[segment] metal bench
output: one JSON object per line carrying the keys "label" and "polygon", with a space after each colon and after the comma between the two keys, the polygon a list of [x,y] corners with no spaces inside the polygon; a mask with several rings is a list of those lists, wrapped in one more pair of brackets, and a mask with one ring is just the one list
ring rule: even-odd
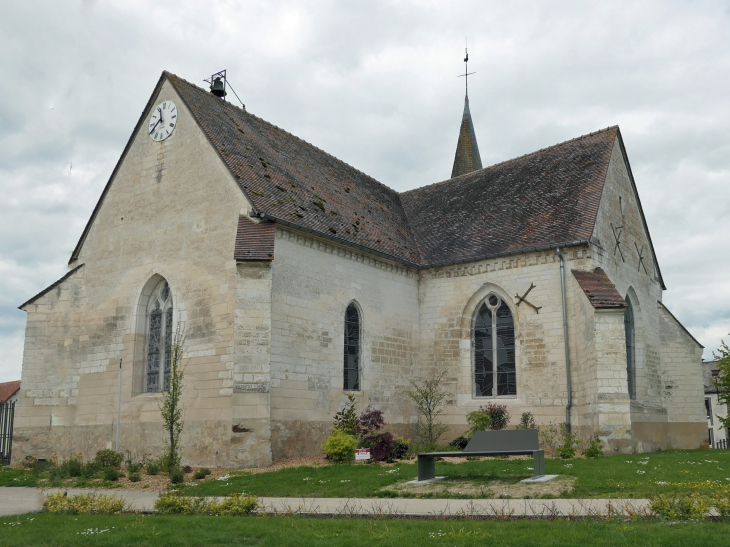
{"label": "metal bench", "polygon": [[524,430],[480,431],[476,432],[463,451],[441,452],[424,453],[417,456],[418,475],[418,481],[432,480],[436,478],[435,473],[435,462],[436,458],[479,456],[524,455],[533,455],[534,480],[545,476],[545,470],[544,451],[539,448],[538,429],[526,429]]}

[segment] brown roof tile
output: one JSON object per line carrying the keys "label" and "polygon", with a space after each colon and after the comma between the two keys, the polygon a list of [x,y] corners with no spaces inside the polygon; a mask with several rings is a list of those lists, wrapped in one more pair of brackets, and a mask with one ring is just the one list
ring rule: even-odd
{"label": "brown roof tile", "polygon": [[0,403],[4,403],[8,401],[13,395],[19,391],[21,382],[19,379],[18,381],[14,381],[2,383],[0,383]]}
{"label": "brown roof tile", "polygon": [[592,306],[597,309],[624,308],[628,305],[610,280],[605,272],[602,268],[597,268],[591,272],[572,270],[574,276],[588,298]]}
{"label": "brown roof tile", "polygon": [[234,259],[238,261],[252,261],[273,260],[274,254],[275,224],[270,222],[265,222],[255,223],[248,218],[242,215],[239,218],[234,255]]}

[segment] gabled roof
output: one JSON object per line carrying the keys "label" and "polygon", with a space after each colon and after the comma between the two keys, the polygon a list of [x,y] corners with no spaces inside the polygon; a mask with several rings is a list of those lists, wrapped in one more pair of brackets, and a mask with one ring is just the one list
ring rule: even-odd
{"label": "gabled roof", "polygon": [[596,309],[620,309],[628,307],[625,300],[617,290],[602,268],[596,268],[592,272],[572,270],[574,276],[589,300],[592,306]]}
{"label": "gabled roof", "polygon": [[[614,141],[619,133],[615,126],[468,174],[404,193],[398,193],[324,151],[174,75],[164,72],[137,126],[138,127],[167,77],[207,138],[254,208],[253,215],[379,255],[417,269],[551,247],[586,244],[591,238]],[[117,165],[71,258],[75,260],[115,175],[132,141],[132,137]]]}
{"label": "gabled roof", "polygon": [[420,251],[422,264],[434,264],[564,243],[586,242],[591,238],[607,172],[608,165],[618,128],[612,127],[437,184],[405,192],[401,197]]}
{"label": "gabled roof", "polygon": [[14,395],[20,390],[21,381],[19,380],[17,381],[6,382],[4,383],[0,383],[0,403],[5,403]]}
{"label": "gabled roof", "polygon": [[273,260],[274,256],[275,224],[270,222],[263,222],[255,223],[245,216],[241,215],[239,219],[235,245],[234,259],[238,261],[260,261]]}
{"label": "gabled roof", "polygon": [[482,164],[472,120],[469,108],[468,94],[465,98],[465,103],[464,108],[453,168],[451,176],[452,178],[460,176],[482,168]]}
{"label": "gabled roof", "polygon": [[666,312],[684,331],[699,347],[704,348],[704,347],[689,331],[660,300],[658,303],[659,306],[666,311]]}

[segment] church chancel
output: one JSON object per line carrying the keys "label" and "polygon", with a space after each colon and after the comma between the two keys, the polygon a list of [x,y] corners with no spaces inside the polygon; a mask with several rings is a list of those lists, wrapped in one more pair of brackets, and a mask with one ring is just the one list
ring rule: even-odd
{"label": "church chancel", "polygon": [[[567,421],[584,442],[599,436],[610,453],[699,447],[707,442],[701,363],[702,347],[662,304],[663,281],[619,127],[610,127],[483,169],[467,95],[451,177],[401,194],[312,145],[176,75],[163,72],[73,252],[66,276],[20,306],[27,314],[21,393],[16,412],[13,458],[61,456],[112,447],[118,427],[121,451],[160,454],[164,440],[158,406],[169,372],[170,337],[181,321],[187,335],[183,462],[192,465],[236,467],[265,466],[282,457],[320,453],[333,416],[351,393],[361,409],[372,403],[396,432],[409,438],[416,414],[404,391],[412,381],[446,371],[442,385],[450,393],[442,420],[452,426],[445,440],[466,430],[466,414],[491,401],[506,405],[514,419],[529,410],[540,424]],[[120,358],[122,365],[120,418],[117,424]]]}

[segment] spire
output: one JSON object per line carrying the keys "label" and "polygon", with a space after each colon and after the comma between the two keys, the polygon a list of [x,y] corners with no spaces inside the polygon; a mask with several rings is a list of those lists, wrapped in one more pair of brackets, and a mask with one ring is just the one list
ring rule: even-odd
{"label": "spire", "polygon": [[468,75],[473,74],[468,72],[468,51],[464,59],[466,70],[464,76],[466,80],[466,88],[465,103],[456,152],[451,178],[456,177],[477,170],[482,169],[482,165],[472,120],[469,109],[468,88]]}

